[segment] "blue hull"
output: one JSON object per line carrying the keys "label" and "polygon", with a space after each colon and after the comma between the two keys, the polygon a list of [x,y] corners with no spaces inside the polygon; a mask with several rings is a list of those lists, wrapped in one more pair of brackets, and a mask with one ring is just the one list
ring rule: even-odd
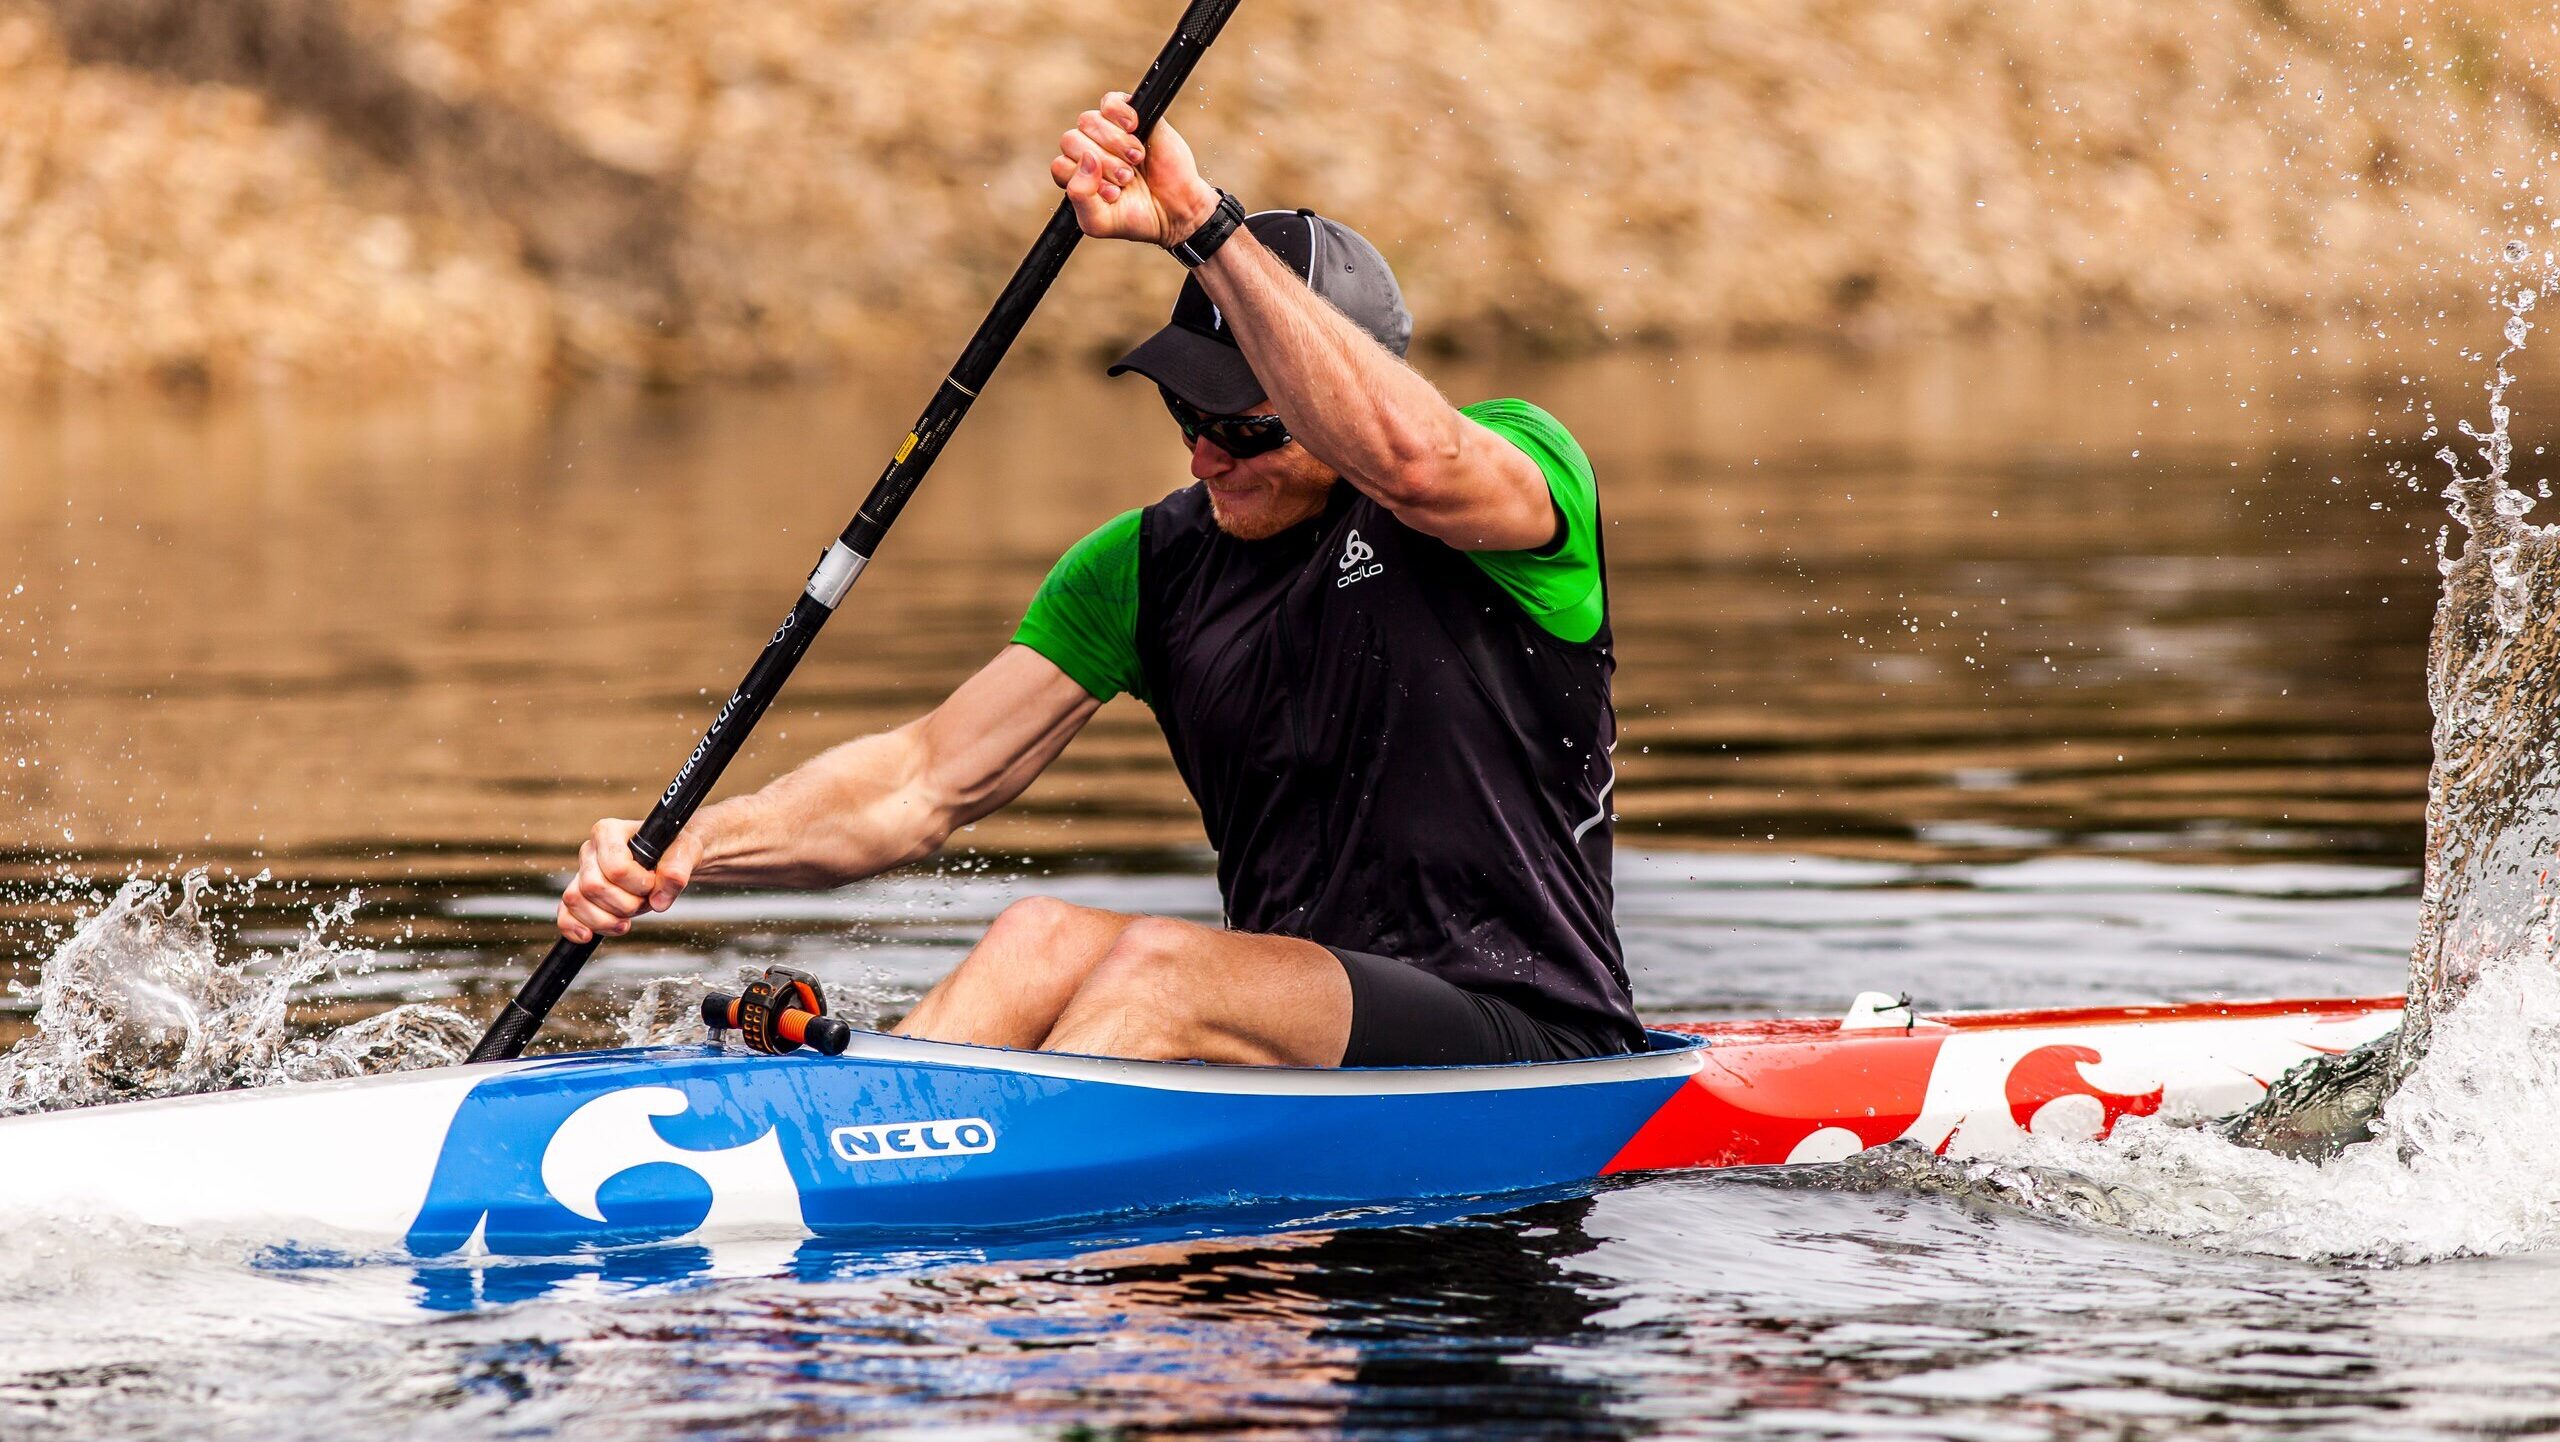
{"label": "blue hull", "polygon": [[1088,1230],[1101,1218],[1217,1212],[1237,1221],[1553,1190],[1594,1178],[1697,1068],[1697,1038],[1654,1033],[1655,1050],[1639,1056],[1532,1066],[1335,1071],[1121,1062],[951,1046],[864,1034],[842,1058],[670,1049],[583,1054],[508,1068],[473,1086],[453,1115],[406,1243],[421,1258],[471,1252],[539,1256],[761,1226],[857,1244],[934,1244]]}

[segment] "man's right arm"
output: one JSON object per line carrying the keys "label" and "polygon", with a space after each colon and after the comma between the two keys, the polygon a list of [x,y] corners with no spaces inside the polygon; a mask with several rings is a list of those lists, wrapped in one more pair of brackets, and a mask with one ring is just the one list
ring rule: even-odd
{"label": "man's right arm", "polygon": [[1055,759],[1103,702],[1038,650],[1010,644],[933,711],[903,727],[834,747],[756,792],[716,804],[698,813],[652,871],[640,867],[627,848],[638,822],[622,819],[600,820],[581,849],[577,875],[565,892],[556,918],[561,933],[574,941],[624,934],[642,910],[664,910],[692,880],[816,887],[840,885],[931,855],[952,832],[1010,803]]}

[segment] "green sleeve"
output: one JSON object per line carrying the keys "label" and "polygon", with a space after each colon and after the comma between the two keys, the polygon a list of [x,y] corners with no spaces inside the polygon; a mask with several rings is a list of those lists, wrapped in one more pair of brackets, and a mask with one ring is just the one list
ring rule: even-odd
{"label": "green sleeve", "polygon": [[1466,406],[1462,413],[1515,445],[1540,467],[1562,524],[1562,534],[1547,547],[1526,551],[1470,551],[1467,556],[1515,600],[1536,624],[1559,639],[1579,644],[1596,636],[1606,615],[1599,545],[1596,484],[1589,460],[1575,439],[1553,415],[1523,400],[1497,399]]}
{"label": "green sleeve", "polygon": [[1098,699],[1106,701],[1124,691],[1146,700],[1136,646],[1141,512],[1132,509],[1110,520],[1070,548],[1049,572],[1012,638],[1053,662]]}

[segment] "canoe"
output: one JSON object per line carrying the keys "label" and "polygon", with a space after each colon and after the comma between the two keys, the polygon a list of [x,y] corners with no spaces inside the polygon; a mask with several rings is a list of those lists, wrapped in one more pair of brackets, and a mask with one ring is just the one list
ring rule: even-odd
{"label": "canoe", "polygon": [[2293,1063],[2381,1036],[2398,1021],[2399,998],[1921,1016],[1871,993],[1841,1019],[1720,1022],[1660,1027],[1633,1056],[1518,1066],[1327,1070],[1141,1062],[949,1045],[859,1031],[842,1056],[770,1056],[710,1046],[598,1051],[0,1119],[0,1215],[111,1216],[308,1248],[418,1258],[564,1255],[623,1245],[746,1236],[817,1237],[850,1244],[933,1245],[1062,1236],[1142,1218],[1240,1231],[1270,1230],[1419,1205],[1481,1213],[1635,1170],[1833,1161],[1863,1147],[1904,1139],[1953,1156],[1994,1155],[2030,1135],[2101,1136],[2126,1116],[2206,1117],[2244,1106]]}

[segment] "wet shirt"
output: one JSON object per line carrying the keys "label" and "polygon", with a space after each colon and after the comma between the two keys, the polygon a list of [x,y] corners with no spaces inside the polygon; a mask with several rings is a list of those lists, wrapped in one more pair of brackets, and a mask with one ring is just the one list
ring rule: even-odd
{"label": "wet shirt", "polygon": [[1067,552],[1042,586],[1014,639],[1046,656],[1099,699],[1127,691],[1152,707],[1214,846],[1230,926],[1404,958],[1462,987],[1502,997],[1536,1017],[1632,1047],[1639,1037],[1612,915],[1612,655],[1593,472],[1579,445],[1553,416],[1521,400],[1491,400],[1463,412],[1524,451],[1544,473],[1559,521],[1558,538],[1535,552],[1466,552],[1412,529],[1349,484],[1336,485],[1320,515],[1264,541],[1241,541],[1218,530],[1198,484],[1110,521]]}

